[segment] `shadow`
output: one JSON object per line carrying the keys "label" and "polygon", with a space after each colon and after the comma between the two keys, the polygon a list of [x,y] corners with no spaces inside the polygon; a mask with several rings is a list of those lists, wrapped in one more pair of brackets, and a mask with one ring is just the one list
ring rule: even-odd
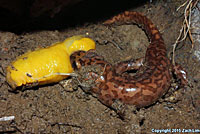
{"label": "shadow", "polygon": [[82,25],[86,23],[94,23],[108,19],[108,18],[126,10],[134,9],[135,8],[147,2],[146,0],[133,0],[135,1],[127,0],[120,1],[112,0],[95,0],[97,1],[91,0],[84,0],[79,3],[71,7],[68,7],[63,9],[57,14],[52,18],[46,14],[40,15],[39,17],[33,18],[30,17],[29,13],[24,13],[24,15],[22,16],[15,15],[8,11],[4,9],[0,9],[0,16],[1,20],[0,25],[0,30],[12,32],[19,34],[25,32],[30,32],[40,30],[61,30],[65,29],[69,27],[74,27],[78,25]]}

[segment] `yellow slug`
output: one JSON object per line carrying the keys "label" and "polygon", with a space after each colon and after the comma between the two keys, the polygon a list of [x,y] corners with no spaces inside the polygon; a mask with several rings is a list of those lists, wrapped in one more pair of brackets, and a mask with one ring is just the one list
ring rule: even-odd
{"label": "yellow slug", "polygon": [[82,36],[75,36],[68,38],[62,42],[56,43],[46,48],[39,49],[32,52],[28,52],[16,58],[16,60],[12,62],[10,66],[7,67],[7,81],[12,88],[16,90],[16,87],[25,86],[29,86],[40,85],[58,82],[68,77],[65,73],[70,73],[73,71],[72,67],[70,63],[70,55],[74,52],[78,50],[82,50],[87,51],[91,49],[95,49],[95,42],[89,38],[86,38]]}

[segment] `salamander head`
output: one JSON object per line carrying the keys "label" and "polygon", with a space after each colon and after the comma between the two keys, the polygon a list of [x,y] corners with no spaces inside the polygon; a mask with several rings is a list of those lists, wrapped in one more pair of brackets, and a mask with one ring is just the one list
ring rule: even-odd
{"label": "salamander head", "polygon": [[83,61],[81,59],[85,56],[86,52],[87,51],[77,51],[73,53],[70,55],[70,61],[73,69],[76,70],[81,68],[82,64]]}

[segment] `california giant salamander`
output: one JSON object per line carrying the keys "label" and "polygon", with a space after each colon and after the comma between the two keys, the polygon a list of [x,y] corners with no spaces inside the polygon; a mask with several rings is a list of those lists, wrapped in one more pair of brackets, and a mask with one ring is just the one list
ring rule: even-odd
{"label": "california giant salamander", "polygon": [[[162,37],[160,33],[154,24],[148,18],[137,12],[129,12],[127,11],[123,13],[116,16],[111,19],[107,20],[104,24],[109,25],[113,24],[117,25],[130,24],[135,24],[141,26],[147,35],[149,39],[150,43],[148,47],[146,52],[145,59],[132,60],[126,61],[121,62],[115,65],[112,65],[106,61],[102,57],[98,55],[93,51],[83,52],[85,51],[78,51],[72,54],[70,58],[71,59],[71,63],[74,69],[77,70],[84,66],[85,67],[92,65],[99,65],[103,73],[99,74],[92,72],[88,73],[88,79],[95,79],[96,86],[92,87],[91,91],[97,95],[99,100],[106,105],[111,106],[114,100],[119,100],[126,104],[130,104],[134,105],[139,108],[147,106],[155,102],[164,94],[168,91],[173,71],[176,73],[177,77],[181,79],[182,84],[187,84],[186,76],[186,72],[178,65],[174,67],[170,61],[167,57],[167,53],[165,45]],[[134,69],[140,69],[143,67],[143,72],[134,76],[126,75],[122,74],[126,71]],[[147,65],[144,68],[143,64]]]}

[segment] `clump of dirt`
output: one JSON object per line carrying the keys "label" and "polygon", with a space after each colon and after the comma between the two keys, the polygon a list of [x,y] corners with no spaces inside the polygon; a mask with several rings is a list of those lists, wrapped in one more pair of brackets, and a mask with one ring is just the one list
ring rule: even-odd
{"label": "clump of dirt", "polygon": [[[172,128],[183,130],[184,129],[199,129],[200,123],[200,81],[197,75],[200,68],[200,64],[191,51],[190,40],[180,43],[176,52],[176,61],[184,67],[188,73],[188,77],[191,86],[180,88],[175,88],[171,94],[165,96],[155,104],[148,107],[133,111],[129,110],[126,112],[128,116],[128,120],[124,121],[111,109],[105,106],[95,98],[79,89],[73,92],[69,92],[58,84],[48,85],[23,91],[17,93],[9,92],[9,87],[5,82],[6,67],[18,56],[28,51],[47,46],[56,42],[61,41],[68,37],[81,34],[86,35],[95,40],[97,44],[96,51],[108,61],[114,63],[132,58],[144,57],[146,49],[149,43],[145,34],[141,29],[136,26],[129,25],[117,26],[109,28],[100,24],[89,24],[66,29],[62,31],[39,31],[17,35],[9,32],[0,32],[0,79],[0,118],[14,115],[15,119],[10,121],[0,121],[0,133],[7,133],[11,132],[22,133],[118,133],[122,134],[133,133],[150,133],[158,129],[170,129],[172,133]],[[182,11],[176,11],[176,9],[183,2],[174,0],[165,2],[158,1],[135,8],[134,11],[142,12],[156,24],[163,35],[169,55],[178,36],[182,21]]]}

